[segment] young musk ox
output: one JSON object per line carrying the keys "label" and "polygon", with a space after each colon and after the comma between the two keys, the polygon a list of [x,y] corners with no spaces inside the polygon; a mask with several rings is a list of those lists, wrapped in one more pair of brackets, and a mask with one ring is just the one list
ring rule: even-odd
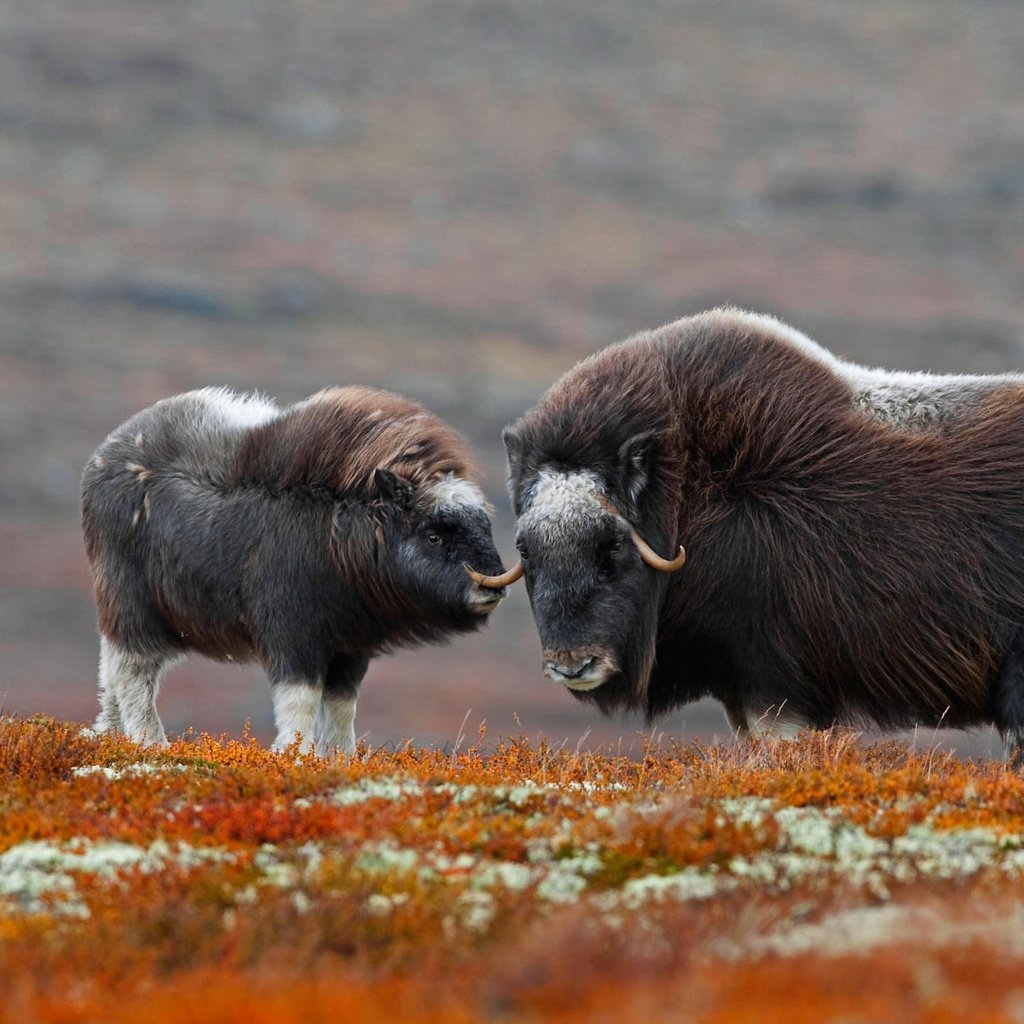
{"label": "young musk ox", "polygon": [[279,750],[301,735],[304,749],[353,751],[356,693],[372,656],[392,648],[436,641],[483,625],[504,593],[472,584],[462,566],[468,560],[502,570],[465,442],[454,430],[413,402],[381,390],[350,387],[326,390],[283,409],[256,395],[239,396],[222,389],[204,389],[164,400],[132,417],[101,444],[84,470],[82,518],[87,552],[93,573],[101,638],[98,730],[123,730],[138,743],[166,743],[155,702],[160,675],[169,663],[190,650],[221,660],[260,660],[270,678]]}
{"label": "young musk ox", "polygon": [[[477,573],[484,586],[524,576],[543,647],[544,673],[602,709],[643,708],[650,717],[706,695],[720,700],[737,734],[861,722],[901,728],[917,723],[958,727],[994,722],[1019,761],[1024,734],[1024,377],[894,373],[845,363],[776,318],[719,308],[637,336],[597,353],[568,372],[505,435],[521,563],[495,581]],[[658,553],[687,549],[669,561],[634,543],[641,537]]]}

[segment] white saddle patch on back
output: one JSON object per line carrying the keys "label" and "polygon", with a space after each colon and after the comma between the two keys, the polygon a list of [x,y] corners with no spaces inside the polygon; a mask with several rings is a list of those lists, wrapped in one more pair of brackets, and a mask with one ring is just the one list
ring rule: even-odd
{"label": "white saddle patch on back", "polygon": [[280,415],[280,409],[275,403],[256,392],[239,394],[226,387],[209,387],[194,392],[195,397],[203,403],[205,411],[217,419],[220,425],[246,429],[262,425],[275,419]]}
{"label": "white saddle patch on back", "polygon": [[855,403],[865,411],[890,424],[910,428],[939,424],[953,417],[959,410],[1007,384],[1024,385],[1024,373],[993,375],[939,374],[868,367],[841,359],[795,328],[769,315],[734,309],[720,309],[712,313],[721,320],[771,334],[808,357],[825,366],[850,386]]}

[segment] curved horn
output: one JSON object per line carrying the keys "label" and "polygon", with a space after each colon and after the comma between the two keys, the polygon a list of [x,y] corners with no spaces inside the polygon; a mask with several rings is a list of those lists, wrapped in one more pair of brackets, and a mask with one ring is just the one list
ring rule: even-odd
{"label": "curved horn", "polygon": [[663,572],[675,572],[685,564],[686,554],[684,547],[680,544],[678,554],[673,560],[666,559],[657,554],[639,535],[635,530],[631,528],[631,538],[644,562],[653,569]]}
{"label": "curved horn", "polygon": [[522,562],[518,561],[512,568],[502,574],[494,576],[487,576],[476,571],[464,562],[464,569],[471,579],[481,586],[492,589],[500,589],[515,582],[521,578],[523,574]]}
{"label": "curved horn", "polygon": [[[658,555],[643,539],[631,525],[626,521],[629,527],[631,538],[645,564],[654,569],[663,572],[674,572],[682,568],[686,560],[686,553],[684,547],[680,545],[678,554],[671,560]],[[594,490],[594,497],[605,510],[620,519],[625,519],[604,494]]]}

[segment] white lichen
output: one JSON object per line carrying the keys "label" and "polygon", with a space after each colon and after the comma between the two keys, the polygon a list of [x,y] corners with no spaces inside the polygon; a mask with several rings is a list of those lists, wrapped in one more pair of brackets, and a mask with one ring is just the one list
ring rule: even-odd
{"label": "white lichen", "polygon": [[156,776],[172,774],[194,773],[200,768],[193,764],[183,764],[174,762],[166,763],[136,762],[119,768],[103,765],[85,765],[72,767],[71,772],[74,777],[86,777],[96,775],[100,775],[109,780],[116,780],[151,775]]}
{"label": "white lichen", "polygon": [[0,854],[0,896],[14,907],[30,913],[39,913],[48,910],[67,916],[88,917],[88,909],[79,897],[74,879],[76,874],[90,874],[114,882],[123,871],[134,870],[147,874],[162,870],[172,862],[185,867],[232,859],[233,855],[217,849],[192,847],[182,843],[172,845],[160,839],[145,847],[119,842],[94,842],[76,840],[67,843],[27,842],[15,846]]}

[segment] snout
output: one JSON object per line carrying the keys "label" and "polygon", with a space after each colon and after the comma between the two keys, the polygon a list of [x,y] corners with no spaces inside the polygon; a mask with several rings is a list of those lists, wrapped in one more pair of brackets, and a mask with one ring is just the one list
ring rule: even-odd
{"label": "snout", "polygon": [[602,652],[596,651],[586,651],[548,650],[543,654],[543,671],[547,677],[568,687],[573,690],[583,692],[594,689],[602,684],[617,671],[614,660]]}
{"label": "snout", "polygon": [[503,587],[495,589],[483,587],[477,584],[471,584],[468,589],[467,604],[470,611],[474,614],[485,616],[490,614],[507,594],[507,588]]}

